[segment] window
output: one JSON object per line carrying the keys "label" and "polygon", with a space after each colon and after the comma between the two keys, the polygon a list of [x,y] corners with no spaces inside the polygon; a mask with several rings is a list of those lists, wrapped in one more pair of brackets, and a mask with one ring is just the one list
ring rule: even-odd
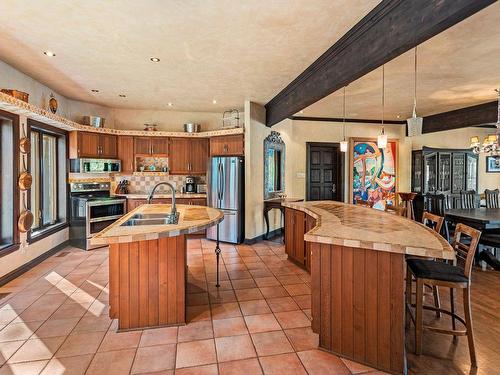
{"label": "window", "polygon": [[33,179],[32,187],[30,193],[30,208],[34,216],[34,221],[29,239],[32,241],[42,237],[47,234],[59,229],[67,223],[66,168],[66,132],[34,121],[29,121],[30,129],[31,146],[30,161],[30,168]]}
{"label": "window", "polygon": [[19,237],[17,227],[17,218],[19,214],[19,194],[17,184],[17,180],[19,160],[18,145],[19,140],[18,138],[19,120],[18,116],[6,112],[0,111],[0,205],[1,209],[0,222],[0,251],[4,254],[8,251],[17,249]]}

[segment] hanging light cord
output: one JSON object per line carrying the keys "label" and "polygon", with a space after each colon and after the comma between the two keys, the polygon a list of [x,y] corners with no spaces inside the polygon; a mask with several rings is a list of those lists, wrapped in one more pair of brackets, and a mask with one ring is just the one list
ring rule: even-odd
{"label": "hanging light cord", "polygon": [[346,86],[344,86],[343,91],[343,141],[345,141],[345,130],[346,112]]}
{"label": "hanging light cord", "polygon": [[385,134],[384,129],[385,102],[385,63],[382,67],[382,134]]}
{"label": "hanging light cord", "polygon": [[417,96],[417,46],[415,46],[414,53],[414,102],[413,113],[413,117],[416,117]]}

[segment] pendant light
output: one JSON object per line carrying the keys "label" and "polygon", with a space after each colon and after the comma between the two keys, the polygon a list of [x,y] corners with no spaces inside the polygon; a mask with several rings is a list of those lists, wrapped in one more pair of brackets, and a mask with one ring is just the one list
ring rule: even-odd
{"label": "pendant light", "polygon": [[422,133],[423,117],[417,117],[416,111],[417,99],[417,47],[415,47],[414,52],[414,101],[413,112],[412,117],[407,119],[408,135],[409,137],[414,136],[421,135]]}
{"label": "pendant light", "polygon": [[343,91],[343,139],[340,143],[340,151],[343,152],[347,152],[348,144],[347,140],[346,142],[345,132],[346,112],[346,86],[344,86]]}
{"label": "pendant light", "polygon": [[378,135],[377,140],[377,144],[378,148],[382,149],[386,147],[387,145],[387,136],[385,133],[384,124],[385,96],[385,65],[383,65],[382,68],[382,125],[381,134]]}
{"label": "pendant light", "polygon": [[471,137],[470,142],[471,142],[470,147],[475,154],[483,153],[488,155],[495,156],[500,156],[500,89],[495,89],[498,99],[497,106],[498,110],[498,114],[496,126],[496,132],[485,137],[483,142],[481,145],[479,136],[475,136]]}

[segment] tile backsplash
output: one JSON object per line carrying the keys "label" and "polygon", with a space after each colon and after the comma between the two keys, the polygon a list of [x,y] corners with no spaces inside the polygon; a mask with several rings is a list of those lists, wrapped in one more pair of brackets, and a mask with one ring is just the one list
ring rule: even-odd
{"label": "tile backsplash", "polygon": [[[185,185],[185,180],[187,176],[181,175],[160,175],[156,174],[148,175],[146,173],[138,175],[139,174],[129,175],[119,174],[111,176],[111,188],[113,192],[120,181],[127,179],[129,182],[129,193],[133,194],[148,193],[152,189],[154,185],[160,182],[169,182],[175,186],[177,192],[180,192],[181,187]],[[196,184],[202,184],[206,182],[206,176],[196,176]],[[157,190],[158,193],[165,193],[169,191],[167,186],[160,186]]]}

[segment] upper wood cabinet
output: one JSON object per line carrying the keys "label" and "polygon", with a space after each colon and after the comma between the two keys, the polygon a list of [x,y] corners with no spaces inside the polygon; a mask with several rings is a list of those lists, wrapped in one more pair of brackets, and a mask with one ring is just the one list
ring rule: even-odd
{"label": "upper wood cabinet", "polygon": [[107,159],[117,158],[117,137],[113,135],[88,132],[71,131],[69,138],[69,154],[70,158],[109,158]]}
{"label": "upper wood cabinet", "polygon": [[234,135],[214,137],[210,139],[210,156],[244,156],[244,139],[243,135],[239,134],[240,135]]}
{"label": "upper wood cabinet", "polygon": [[198,174],[205,174],[207,170],[208,152],[208,140],[203,138],[170,138],[170,158],[169,160],[170,174],[179,174],[183,175]]}
{"label": "upper wood cabinet", "polygon": [[121,168],[122,172],[135,172],[134,148],[134,137],[130,136],[118,136],[118,157],[121,161]]}
{"label": "upper wood cabinet", "polygon": [[138,155],[161,155],[168,156],[168,137],[134,137],[134,153]]}

